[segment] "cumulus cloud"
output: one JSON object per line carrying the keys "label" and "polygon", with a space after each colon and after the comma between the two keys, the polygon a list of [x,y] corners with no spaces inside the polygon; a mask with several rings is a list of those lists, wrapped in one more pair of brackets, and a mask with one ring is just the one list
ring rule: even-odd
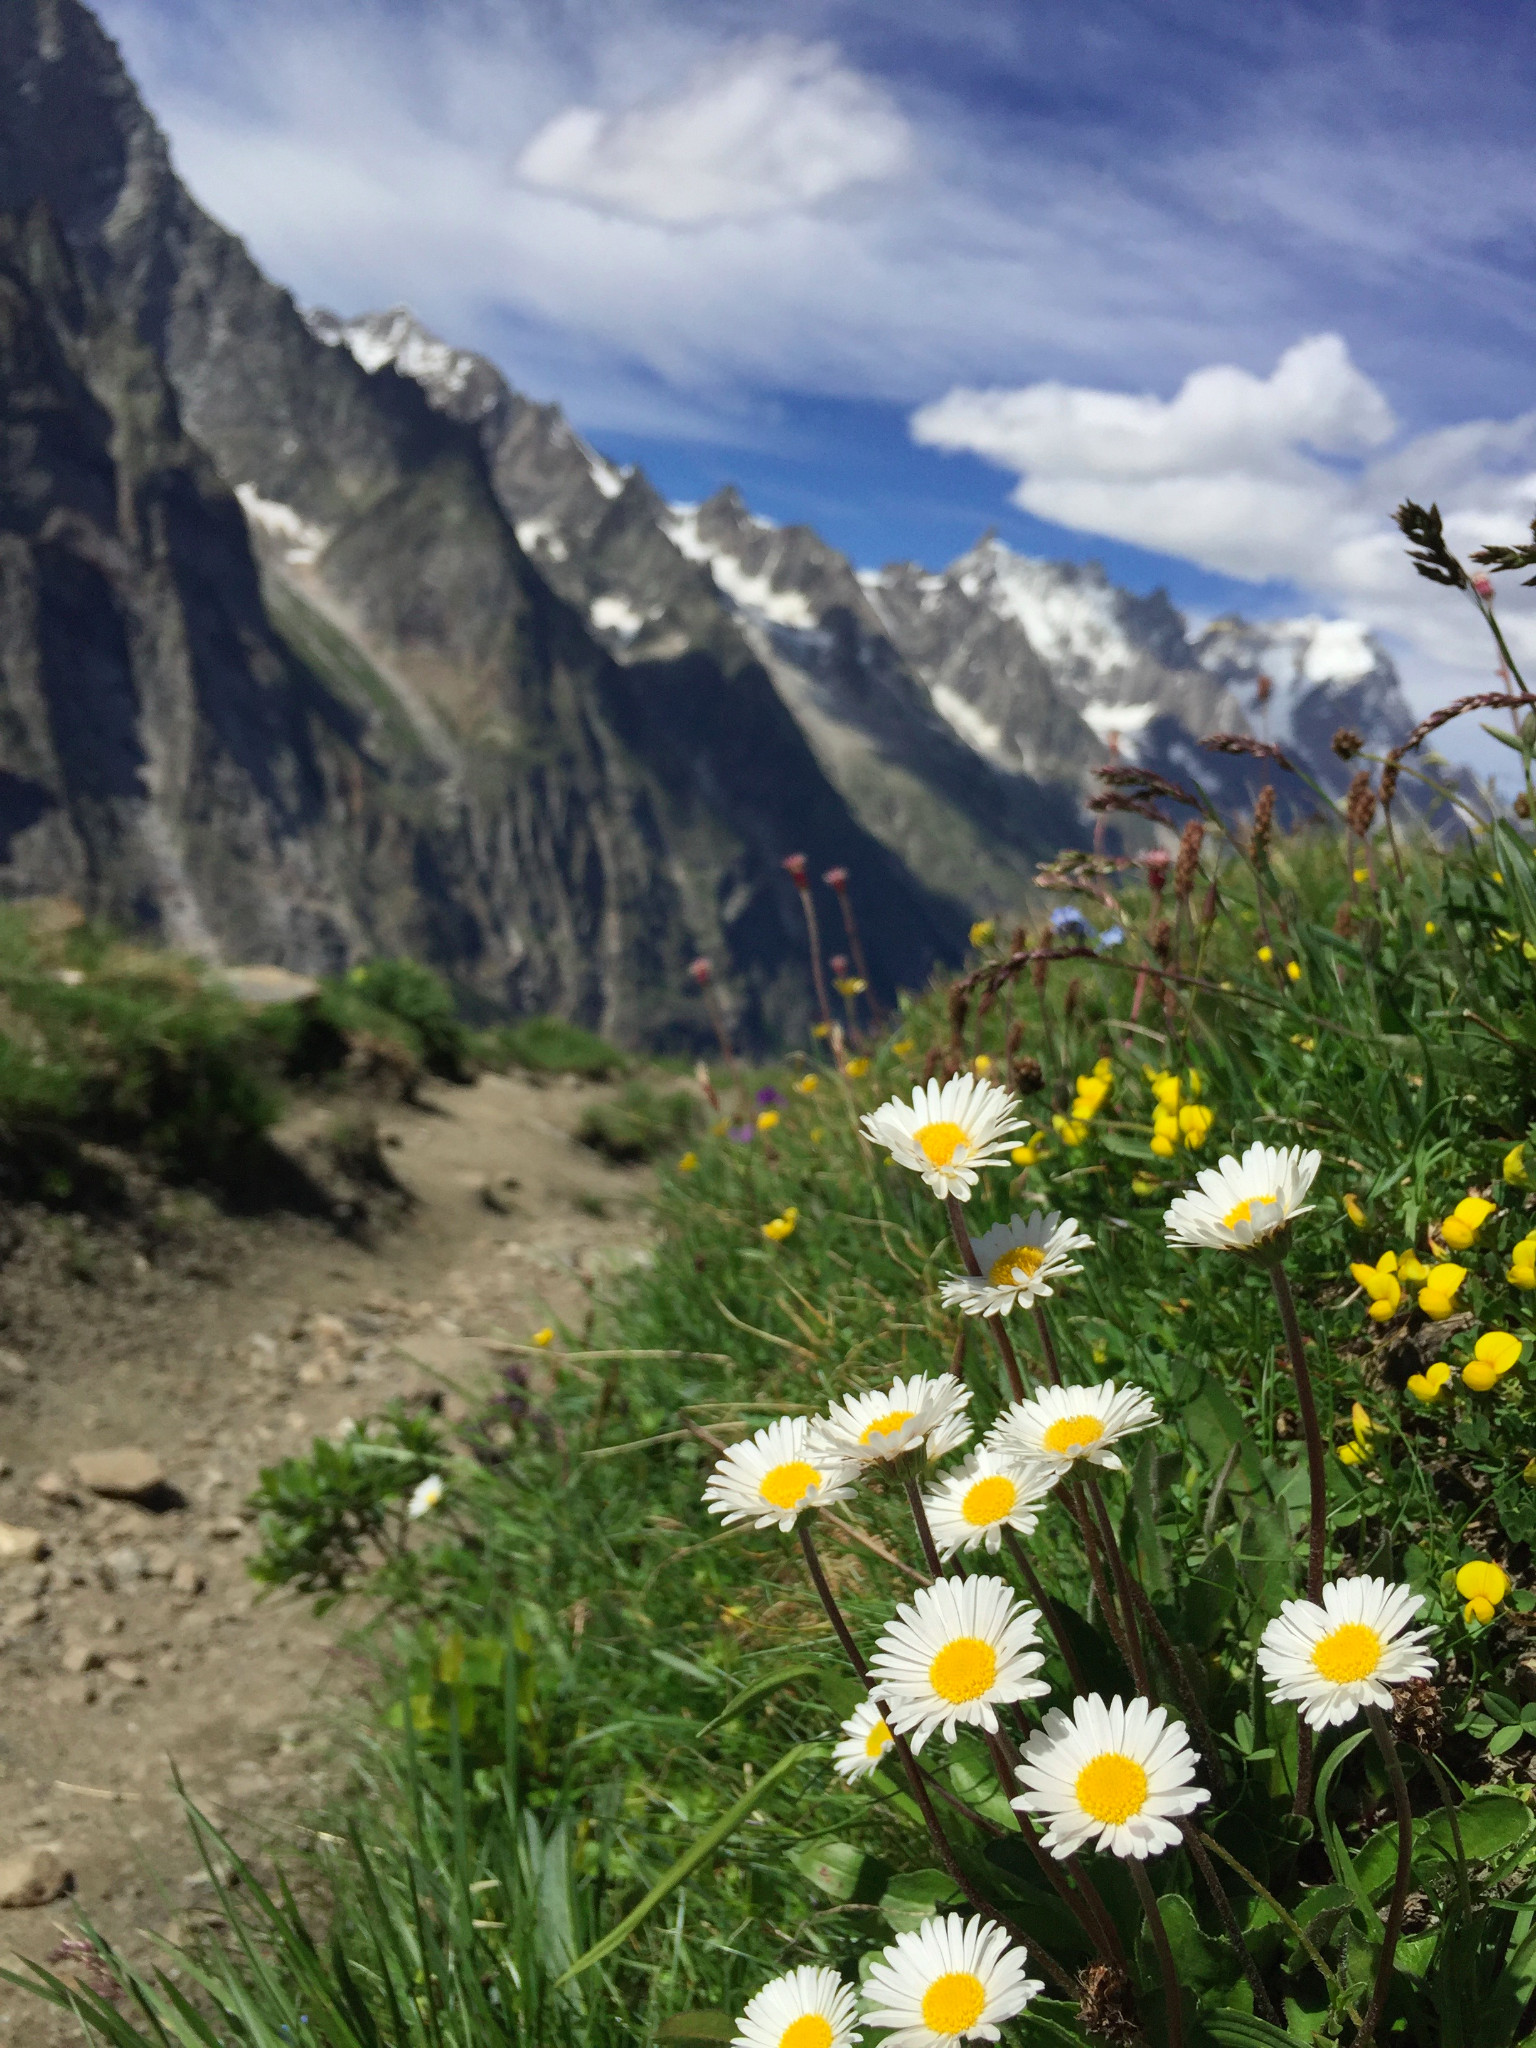
{"label": "cumulus cloud", "polygon": [[654,221],[685,225],[728,219],[746,220],[825,201],[851,186],[893,178],[907,168],[913,151],[910,127],[884,91],[843,63],[832,44],[804,45],[787,36],[734,45],[699,62],[679,86],[612,113],[587,106],[568,107],[538,131],[518,159],[518,172],[528,183]]}
{"label": "cumulus cloud", "polygon": [[[1440,500],[1453,547],[1522,537],[1536,498],[1536,411],[1402,438],[1385,395],[1353,361],[1341,336],[1322,333],[1287,348],[1268,378],[1231,365],[1210,365],[1189,375],[1171,399],[1044,382],[1010,390],[957,388],[912,415],[912,435],[923,445],[971,453],[1018,473],[1013,502],[1058,524],[1190,561],[1206,570],[1251,580],[1289,579],[1314,598],[1344,608],[1453,668],[1482,659],[1477,623],[1405,573],[1401,543],[1388,516],[1402,496]],[[1517,617],[1515,632],[1524,639],[1529,625]]]}

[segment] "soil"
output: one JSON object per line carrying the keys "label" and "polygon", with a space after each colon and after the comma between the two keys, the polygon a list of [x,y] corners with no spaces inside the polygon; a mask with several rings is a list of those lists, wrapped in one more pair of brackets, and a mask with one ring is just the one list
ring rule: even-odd
{"label": "soil", "polygon": [[[72,1893],[44,1905],[0,1911],[0,1965],[56,1953],[83,1913],[132,1960],[148,1960],[154,1933],[185,1936],[213,1904],[174,1785],[243,1844],[281,1857],[338,1784],[358,1699],[374,1674],[345,1607],[318,1621],[305,1600],[259,1591],[245,1569],[256,1539],[245,1505],[259,1470],[401,1394],[442,1395],[450,1417],[495,1379],[499,1344],[522,1344],[551,1321],[579,1333],[603,1273],[646,1256],[648,1171],[610,1165],[571,1137],[584,1106],[606,1092],[600,1085],[485,1076],[471,1088],[429,1088],[419,1103],[381,1112],[382,1152],[405,1194],[373,1186],[362,1231],[292,1214],[235,1219],[184,1195],[158,1208],[154,1228],[31,1215],[0,1272],[0,1522],[37,1529],[48,1547],[42,1561],[0,1564],[0,1874],[13,1859],[54,1844],[73,1879]],[[133,1446],[157,1458],[167,1481],[150,1506],[97,1498],[70,1475],[77,1454]],[[78,2028],[0,1983],[0,2041],[41,2048],[81,2038]],[[301,1112],[279,1136],[297,1157],[336,1116],[335,1103]]]}

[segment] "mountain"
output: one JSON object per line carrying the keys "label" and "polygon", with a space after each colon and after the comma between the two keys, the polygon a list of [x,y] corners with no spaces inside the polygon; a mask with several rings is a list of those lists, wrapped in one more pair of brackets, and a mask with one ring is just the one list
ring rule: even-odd
{"label": "mountain", "polygon": [[[264,951],[295,967],[325,967],[365,950],[408,950],[439,965],[484,1005],[568,1013],[626,1040],[682,1044],[698,1032],[685,963],[706,950],[736,979],[748,1034],[770,1037],[802,1019],[806,998],[799,906],[778,862],[788,850],[853,869],[870,963],[882,986],[916,983],[962,942],[966,908],[915,876],[853,817],[750,649],[693,634],[620,663],[584,610],[555,589],[516,536],[479,430],[431,404],[417,380],[328,344],[186,191],[110,40],[80,0],[0,0],[0,211],[31,221],[45,208],[72,267],[83,329],[109,331],[159,378],[155,401],[208,508],[182,538],[205,570],[209,647],[235,644],[270,695],[268,724],[245,720],[237,778],[220,739],[251,695],[240,667],[205,662],[173,706],[164,649],[140,647],[140,667],[100,665],[86,718],[83,671],[57,658],[52,687],[93,766],[71,775],[34,746],[6,812],[13,823],[0,888],[73,887],[91,909],[122,911],[121,888],[100,857],[67,850],[101,843],[103,789],[161,854],[128,905],[137,919],[214,952]],[[138,420],[133,393],[113,409],[80,370],[63,406],[118,470]],[[24,679],[47,667],[36,622],[23,608],[6,628],[4,730],[27,727]],[[35,473],[7,517],[6,543],[48,530],[54,481]],[[169,800],[159,762],[211,762],[188,810]],[[76,605],[85,637],[112,638],[112,598],[93,587]],[[268,862],[244,860],[244,835],[266,833]]]}

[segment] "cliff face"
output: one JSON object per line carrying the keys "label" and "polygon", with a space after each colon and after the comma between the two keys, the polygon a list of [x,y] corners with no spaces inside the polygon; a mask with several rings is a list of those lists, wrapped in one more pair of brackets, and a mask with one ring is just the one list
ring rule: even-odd
{"label": "cliff face", "polygon": [[[138,637],[136,664],[108,651],[134,638],[96,582],[66,605],[87,641],[46,656],[24,609],[6,611],[4,889],[69,888],[92,908],[153,921],[210,951],[263,952],[296,966],[329,966],[364,949],[406,949],[435,962],[489,1003],[569,1013],[623,1038],[680,1043],[697,1029],[683,969],[697,951],[716,953],[744,987],[748,1029],[768,1035],[795,1022],[806,1006],[797,903],[777,863],[791,849],[855,870],[872,967],[885,986],[918,981],[960,942],[964,915],[859,826],[749,648],[692,634],[619,664],[582,608],[559,596],[520,545],[479,426],[433,405],[417,381],[330,345],[184,190],[111,42],[79,0],[0,0],[0,207],[55,221],[74,271],[78,335],[12,280],[34,351],[52,334],[59,409],[100,452],[94,532],[125,545],[129,522],[105,523],[107,496],[132,497],[130,378],[152,383],[177,483],[142,568],[175,588],[198,651],[179,690],[160,639]],[[70,507],[64,464],[29,468],[17,491],[45,519]],[[49,688],[80,735],[68,771],[41,703]],[[79,547],[45,573],[88,577]],[[139,850],[126,865],[108,854],[113,832]],[[6,375],[8,405],[25,400],[20,370]],[[111,335],[93,357],[84,334]]]}

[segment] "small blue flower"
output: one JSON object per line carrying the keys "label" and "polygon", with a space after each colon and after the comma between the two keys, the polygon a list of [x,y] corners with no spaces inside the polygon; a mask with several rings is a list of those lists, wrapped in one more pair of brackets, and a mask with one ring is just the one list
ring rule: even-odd
{"label": "small blue flower", "polygon": [[1093,928],[1082,911],[1074,906],[1062,906],[1053,910],[1050,915],[1051,929],[1060,936],[1069,936],[1085,941],[1090,940],[1095,936]]}
{"label": "small blue flower", "polygon": [[1108,927],[1100,934],[1097,942],[1100,950],[1114,948],[1124,943],[1125,935],[1123,927],[1117,923]]}

